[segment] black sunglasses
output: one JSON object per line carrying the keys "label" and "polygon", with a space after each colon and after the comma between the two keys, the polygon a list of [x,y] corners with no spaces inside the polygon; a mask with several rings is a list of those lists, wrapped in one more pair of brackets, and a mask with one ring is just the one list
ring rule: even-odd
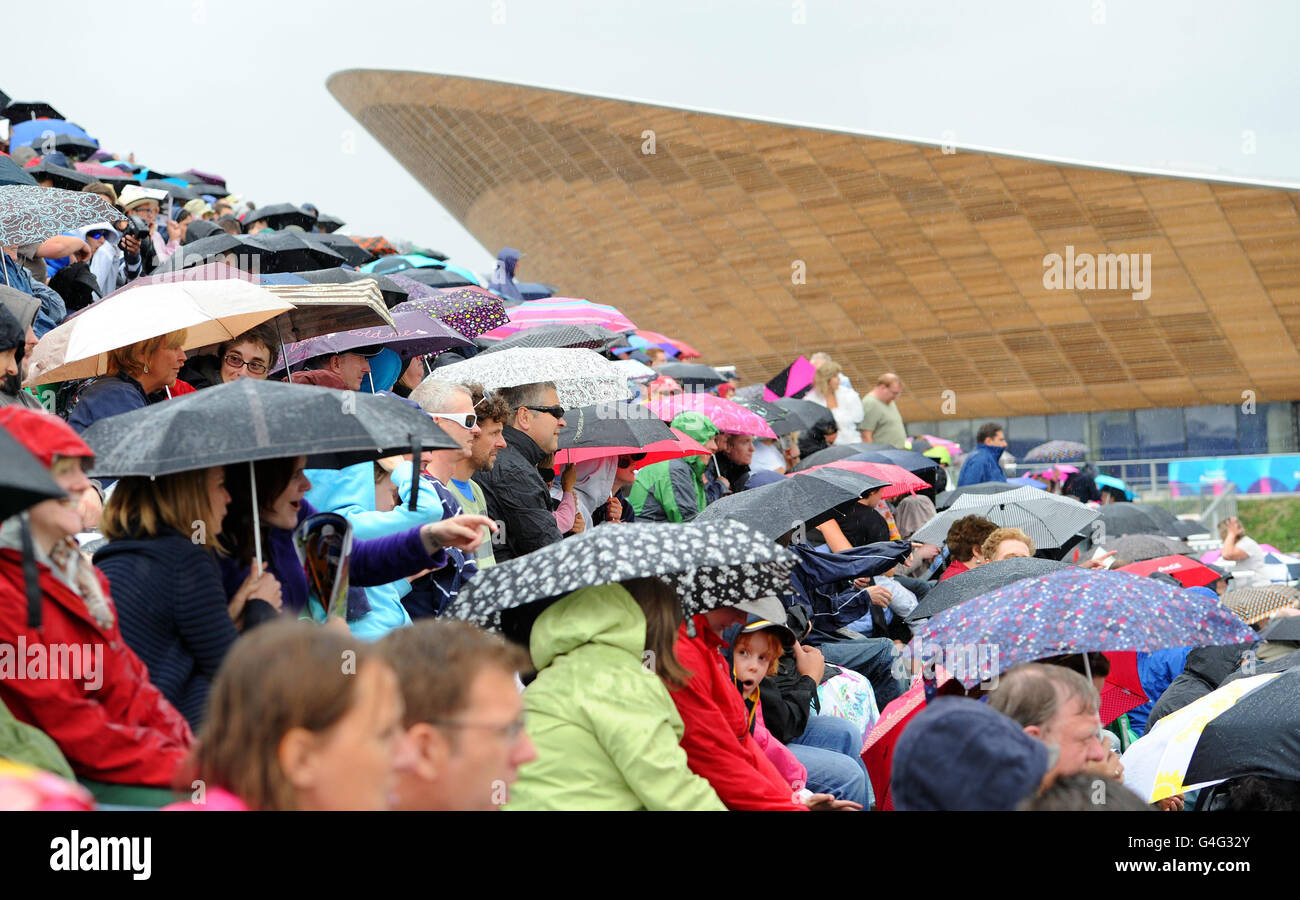
{"label": "black sunglasses", "polygon": [[557,419],[563,418],[565,412],[565,408],[559,405],[549,406],[537,406],[525,405],[524,408],[534,411],[546,413]]}

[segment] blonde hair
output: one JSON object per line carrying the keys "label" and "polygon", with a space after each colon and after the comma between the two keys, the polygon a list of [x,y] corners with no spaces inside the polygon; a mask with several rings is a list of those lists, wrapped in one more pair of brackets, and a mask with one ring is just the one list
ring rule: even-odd
{"label": "blonde hair", "polygon": [[984,557],[988,560],[992,560],[1000,544],[1009,540],[1015,540],[1024,543],[1031,555],[1035,553],[1035,544],[1028,534],[1019,528],[1001,527],[990,533],[983,543],[981,550]]}
{"label": "blonde hair", "polygon": [[125,373],[134,379],[143,374],[149,358],[163,346],[169,349],[180,349],[186,340],[188,328],[169,333],[112,350],[108,354],[107,374]]}
{"label": "blonde hair", "polygon": [[101,533],[109,541],[129,538],[156,537],[165,529],[170,528],[219,553],[223,552],[217,540],[220,523],[214,519],[207,488],[208,469],[201,469],[152,478],[141,476],[125,477],[118,481],[104,509],[100,526]]}
{"label": "blonde hair", "polygon": [[816,366],[814,378],[814,388],[822,398],[829,398],[832,393],[829,389],[829,383],[835,377],[841,374],[842,370],[839,364],[829,360]]}

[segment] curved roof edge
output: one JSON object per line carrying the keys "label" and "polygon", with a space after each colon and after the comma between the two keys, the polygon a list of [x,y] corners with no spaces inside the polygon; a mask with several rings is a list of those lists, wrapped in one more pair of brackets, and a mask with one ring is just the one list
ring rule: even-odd
{"label": "curved roof edge", "polygon": [[723,110],[639,98],[577,90],[551,85],[516,82],[482,76],[404,69],[356,68],[341,70],[330,74],[326,80],[327,89],[334,79],[352,73],[388,73],[396,75],[428,76],[503,85],[648,106],[678,111],[750,121],[765,124],[819,131],[940,148],[950,145],[958,150],[1071,167],[1108,171],[1122,174],[1167,177],[1264,188],[1300,191],[1300,182],[1260,179],[1201,172],[1127,166],[1061,157],[1030,154],[973,144],[950,143],[904,135],[860,130],[820,123],[764,117]]}

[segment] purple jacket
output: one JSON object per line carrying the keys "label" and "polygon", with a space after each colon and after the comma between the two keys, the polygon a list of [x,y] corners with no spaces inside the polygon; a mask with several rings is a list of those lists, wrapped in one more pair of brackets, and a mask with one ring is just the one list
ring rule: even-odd
{"label": "purple jacket", "polygon": [[[439,568],[447,564],[446,551],[441,549],[431,556],[425,550],[418,526],[400,534],[354,542],[350,568],[350,584],[356,588],[387,584],[430,568]],[[281,583],[283,607],[299,613],[307,606],[308,586],[304,571],[293,544],[291,530],[271,528],[269,539],[263,546],[264,568],[276,577]],[[227,597],[233,597],[248,575],[251,567],[228,556],[221,556],[219,562]],[[318,511],[304,499],[300,505],[298,522]],[[349,610],[351,614],[353,603],[349,598]]]}

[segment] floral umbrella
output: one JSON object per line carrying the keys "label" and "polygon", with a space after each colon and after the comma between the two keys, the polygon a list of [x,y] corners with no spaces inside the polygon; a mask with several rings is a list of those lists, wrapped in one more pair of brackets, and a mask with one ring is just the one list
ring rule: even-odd
{"label": "floral umbrella", "polygon": [[424,285],[404,275],[390,273],[388,277],[408,291],[409,299],[398,308],[412,308],[437,318],[468,338],[473,339],[507,322],[504,304],[500,298],[482,288],[468,287],[437,289]]}
{"label": "floral umbrella", "polygon": [[20,184],[16,185],[0,185],[0,245],[19,245],[42,242],[51,237],[83,226],[105,221],[114,222],[123,218],[122,213],[110,204],[102,195]]}

